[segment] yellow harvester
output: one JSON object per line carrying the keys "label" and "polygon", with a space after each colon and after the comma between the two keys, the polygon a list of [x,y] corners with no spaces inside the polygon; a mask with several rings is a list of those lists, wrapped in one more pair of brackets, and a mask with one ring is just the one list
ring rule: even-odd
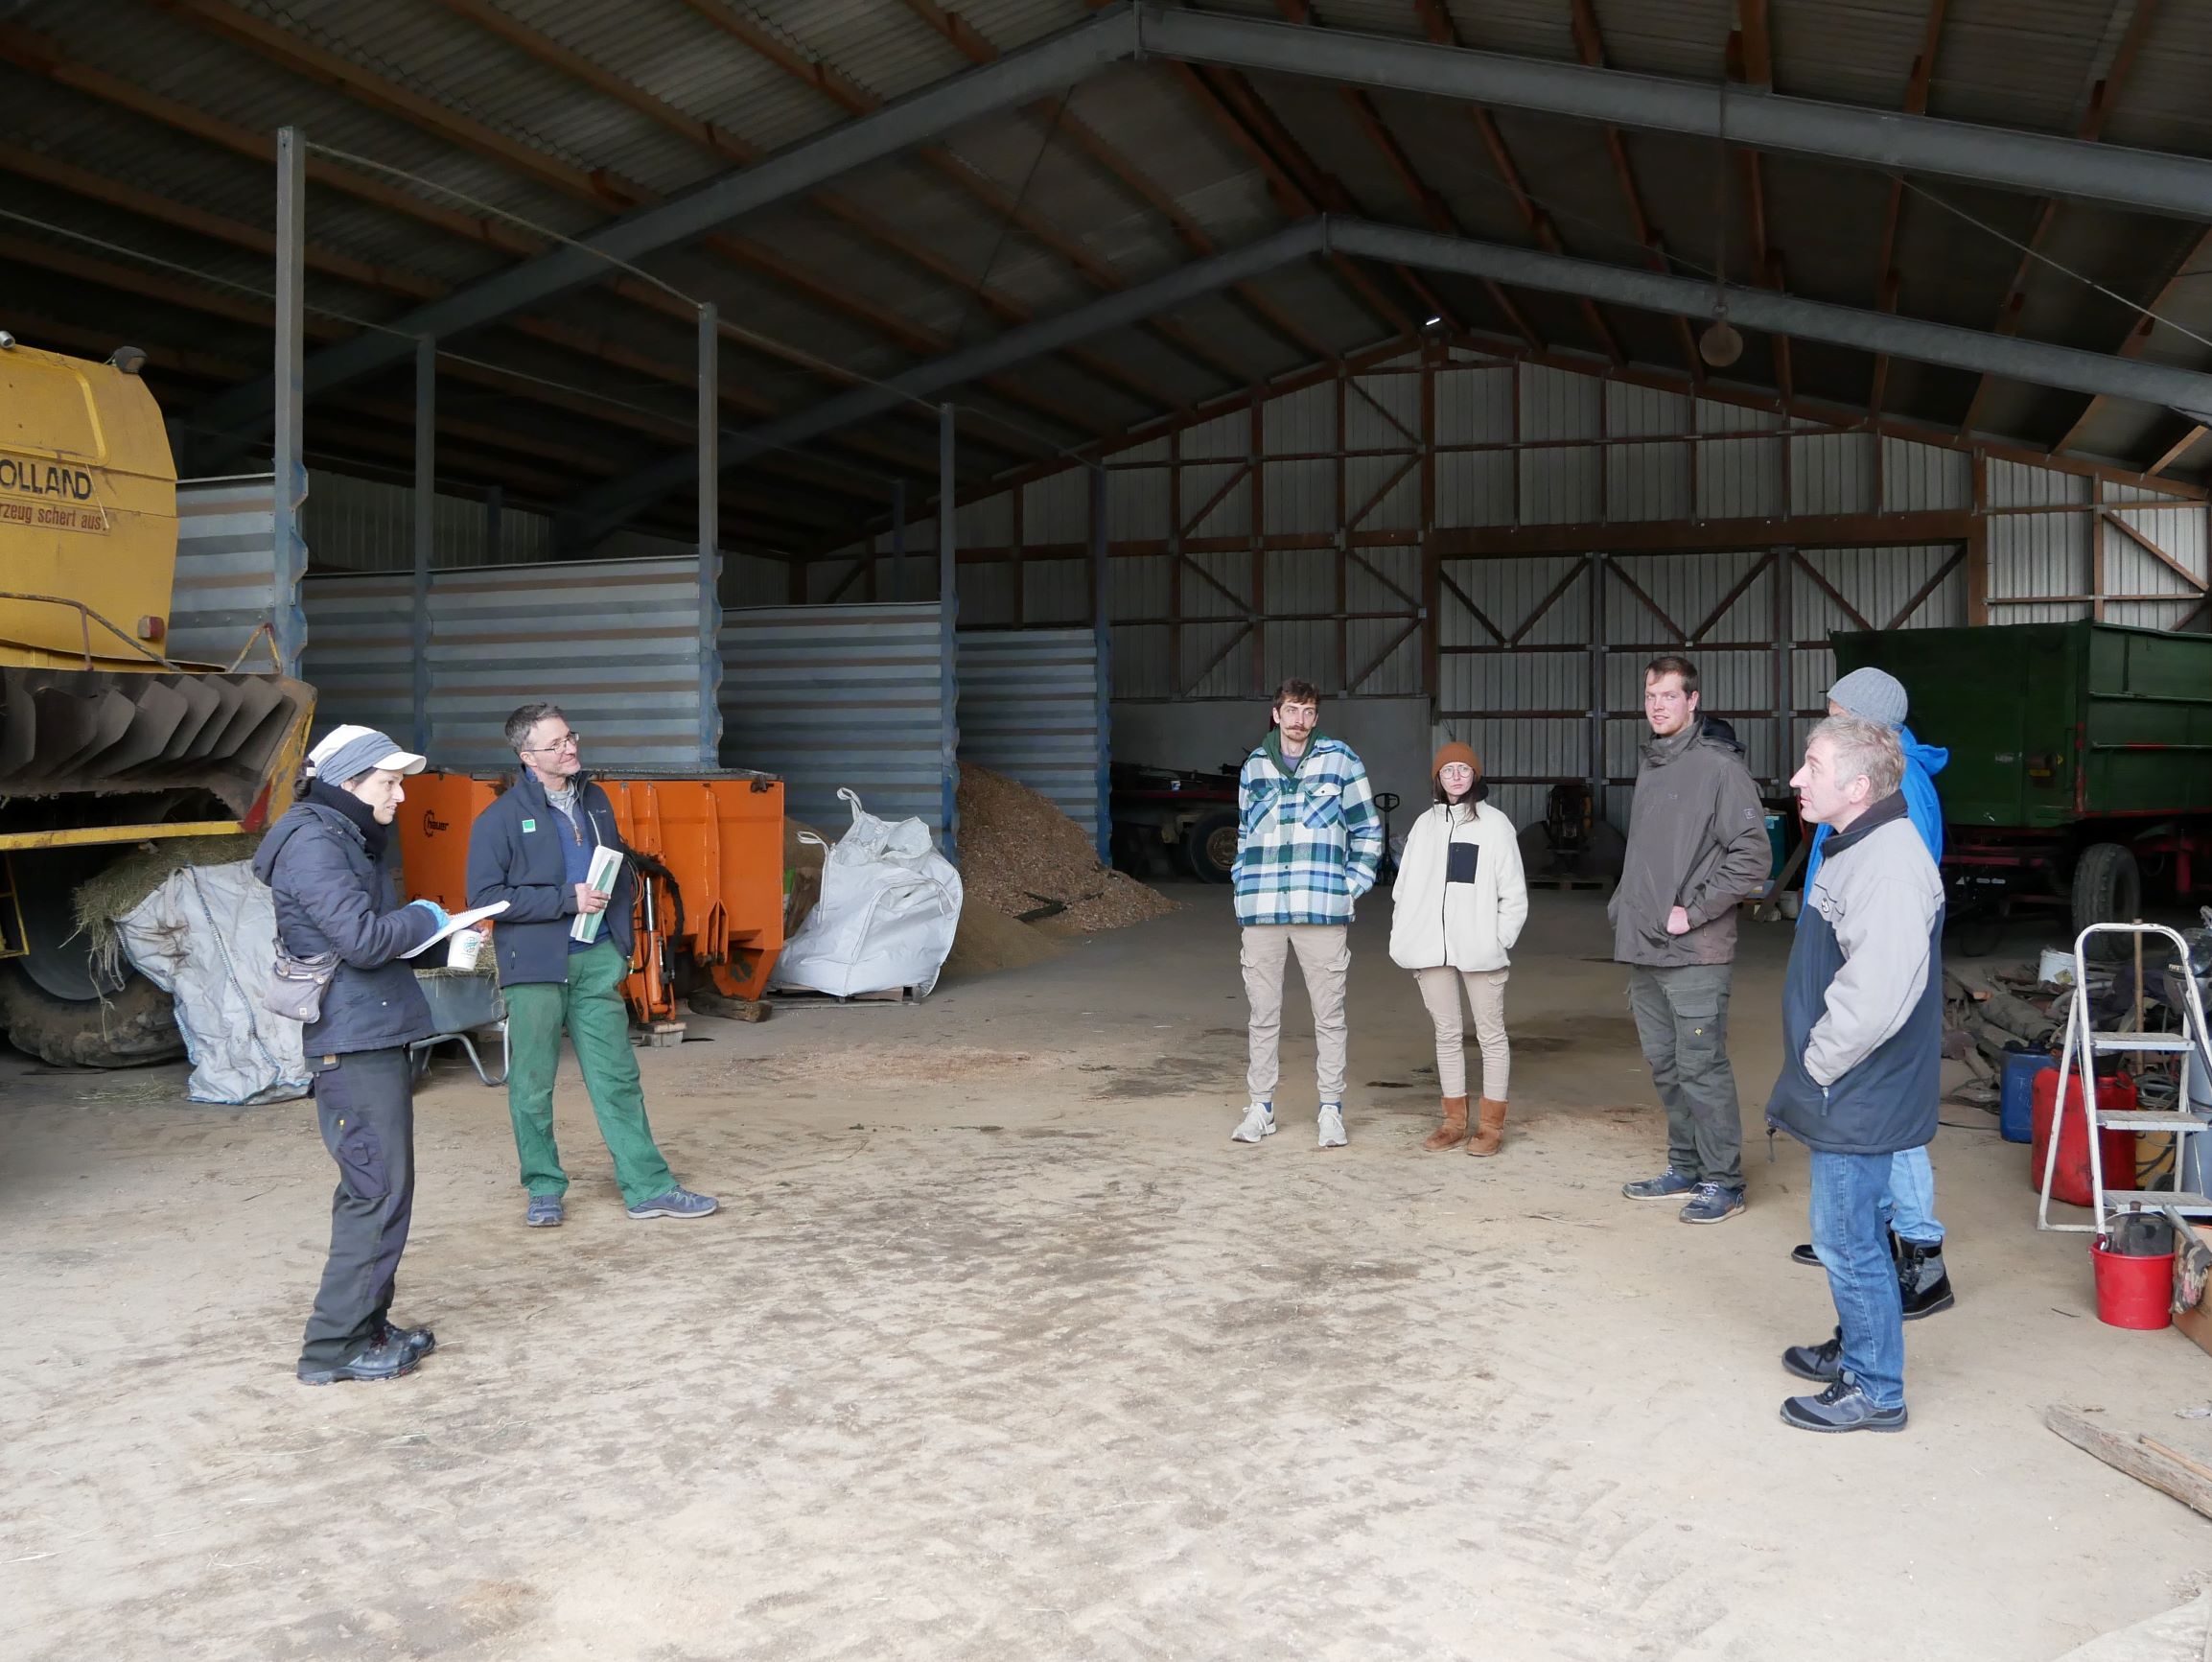
{"label": "yellow harvester", "polygon": [[[177,557],[176,475],[162,418],[128,350],[101,364],[33,349],[0,333],[0,1024],[18,1046],[52,1062],[108,1066],[161,1059],[181,1049],[167,996],[136,974],[100,970],[75,914],[78,889],[120,857],[161,839],[262,830],[289,806],[312,718],[313,690],[285,675],[175,661],[167,654]],[[275,662],[264,636],[255,658]]]}

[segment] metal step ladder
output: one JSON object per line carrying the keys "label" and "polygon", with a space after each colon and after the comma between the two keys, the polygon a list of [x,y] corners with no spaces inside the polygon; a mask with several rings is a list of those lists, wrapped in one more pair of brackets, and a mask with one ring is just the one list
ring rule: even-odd
{"label": "metal step ladder", "polygon": [[[2196,1059],[2212,1081],[2212,1039],[2208,1039],[2203,1004],[2185,941],[2177,930],[2162,925],[2098,924],[2082,930],[2074,946],[2074,978],[2059,1071],[2060,1086],[2044,1159],[2037,1218],[2038,1229],[2106,1234],[2107,1212],[2123,1209],[2163,1209],[2176,1218],[2212,1216],[2212,1197],[2180,1188],[2182,1173],[2193,1164],[2186,1155],[2189,1135],[2212,1130],[2212,1112],[2192,1106],[2186,1061],[2173,1111],[2105,1112],[2097,1104],[2095,1059],[2115,1054],[2174,1055]],[[2123,935],[2143,941],[2160,936],[2173,947],[2185,989],[2182,1033],[2173,1034],[2098,1032],[2094,1026],[2088,987],[2086,942],[2097,935]],[[2092,1223],[2053,1223],[2049,1215],[2061,1134],[2068,1109],[2066,1078],[2078,1065],[2080,1110],[2085,1114],[2092,1190]],[[2165,1190],[2107,1187],[2099,1134],[2104,1129],[2169,1135],[2175,1136],[2174,1186]],[[2137,1176],[2131,1170],[2126,1181],[2132,1186]]]}

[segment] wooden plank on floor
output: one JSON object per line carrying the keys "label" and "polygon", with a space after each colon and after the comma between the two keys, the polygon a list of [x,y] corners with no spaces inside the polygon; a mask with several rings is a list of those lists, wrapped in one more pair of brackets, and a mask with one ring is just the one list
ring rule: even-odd
{"label": "wooden plank on floor", "polygon": [[2045,1411],[2044,1422],[2049,1429],[2118,1470],[2186,1504],[2204,1516],[2212,1518],[2212,1468],[2146,1437],[2122,1435],[2094,1423],[2085,1413],[2061,1405],[2053,1405]]}

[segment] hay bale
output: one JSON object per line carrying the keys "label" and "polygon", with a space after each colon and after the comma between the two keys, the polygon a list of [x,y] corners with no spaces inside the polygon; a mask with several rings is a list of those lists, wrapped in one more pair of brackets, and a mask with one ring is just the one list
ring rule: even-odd
{"label": "hay bale", "polygon": [[113,920],[131,912],[176,871],[189,866],[217,866],[252,858],[261,839],[259,832],[165,839],[141,846],[107,864],[79,885],[72,901],[78,930],[87,937],[96,972],[111,977],[119,971],[121,947]]}
{"label": "hay bale", "polygon": [[1036,792],[990,770],[963,762],[958,803],[962,878],[967,893],[994,911],[1017,919],[1050,909],[1050,915],[1036,920],[1051,933],[1084,933],[1122,926],[1174,911],[1175,903],[1147,885],[1101,864],[1089,833]]}

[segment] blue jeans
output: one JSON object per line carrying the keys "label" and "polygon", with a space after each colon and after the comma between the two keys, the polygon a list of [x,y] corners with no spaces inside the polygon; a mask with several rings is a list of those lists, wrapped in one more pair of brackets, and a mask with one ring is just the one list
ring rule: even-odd
{"label": "blue jeans", "polygon": [[1810,1155],[1812,1244],[1827,1272],[1838,1316],[1843,1377],[1857,1382],[1878,1408],[1902,1406],[1904,1352],[1900,1287],[1884,1233],[1881,1200],[1893,1167],[1891,1155],[1833,1155],[1815,1150]]}
{"label": "blue jeans", "polygon": [[1898,1151],[1892,1158],[1882,1207],[1886,1222],[1900,1239],[1923,1246],[1941,1246],[1945,1236],[1944,1227],[1934,1215],[1934,1175],[1926,1146]]}

